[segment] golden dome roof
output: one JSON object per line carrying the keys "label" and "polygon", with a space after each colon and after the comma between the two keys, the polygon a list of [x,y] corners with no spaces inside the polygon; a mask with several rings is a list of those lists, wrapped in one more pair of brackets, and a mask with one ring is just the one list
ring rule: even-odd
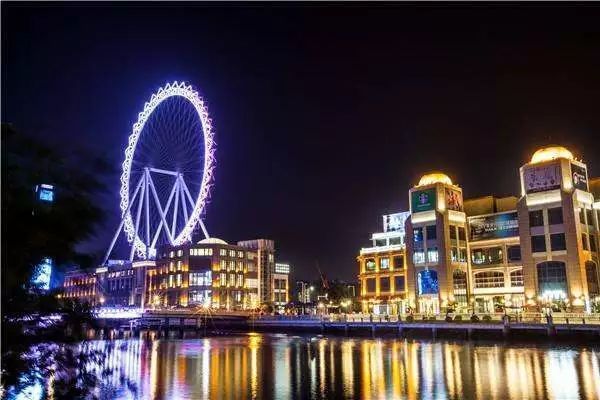
{"label": "golden dome roof", "polygon": [[437,183],[442,183],[450,185],[454,185],[453,184],[451,180],[448,176],[443,173],[437,172],[432,172],[434,173],[429,173],[422,176],[417,186],[423,186],[432,184]]}
{"label": "golden dome roof", "polygon": [[538,163],[552,160],[560,158],[565,158],[570,160],[574,160],[573,154],[569,150],[564,147],[560,146],[553,146],[555,145],[541,148],[534,153],[531,159],[531,163]]}

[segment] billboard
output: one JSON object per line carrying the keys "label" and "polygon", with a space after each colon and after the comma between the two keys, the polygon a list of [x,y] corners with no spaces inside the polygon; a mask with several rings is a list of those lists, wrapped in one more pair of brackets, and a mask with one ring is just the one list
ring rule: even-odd
{"label": "billboard", "polygon": [[574,188],[579,189],[584,191],[588,191],[588,187],[587,172],[585,167],[581,167],[575,164],[571,164],[571,174]]}
{"label": "billboard", "polygon": [[526,168],[523,173],[525,189],[526,193],[532,193],[546,191],[560,188],[561,184],[561,170],[559,164],[552,164],[554,165],[538,166],[534,166]]}
{"label": "billboard", "polygon": [[463,201],[461,192],[457,190],[449,188],[445,188],[446,209],[457,211],[463,211]]}
{"label": "billboard", "polygon": [[517,211],[512,212],[496,214],[469,218],[470,236],[470,240],[473,241],[512,237],[519,235],[518,218]]}
{"label": "billboard", "polygon": [[386,215],[383,215],[383,224],[384,232],[400,231],[404,231],[405,222],[410,213],[408,212],[401,212],[399,213],[390,214]]}
{"label": "billboard", "polygon": [[411,193],[411,212],[414,213],[425,211],[434,210],[436,207],[436,188],[424,189],[426,190],[415,191]]}

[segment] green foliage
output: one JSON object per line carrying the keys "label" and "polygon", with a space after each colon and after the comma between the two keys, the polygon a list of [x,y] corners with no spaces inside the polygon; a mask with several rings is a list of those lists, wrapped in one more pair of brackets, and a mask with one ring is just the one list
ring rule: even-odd
{"label": "green foliage", "polygon": [[[44,379],[56,368],[54,384],[55,398],[82,398],[87,387],[96,383],[85,366],[90,361],[100,361],[101,356],[93,353],[82,355],[80,342],[85,339],[84,329],[93,325],[89,306],[75,302],[57,299],[56,292],[45,292],[31,284],[31,278],[41,260],[47,257],[53,260],[55,267],[53,273],[59,272],[61,265],[92,261],[90,256],[78,254],[76,247],[80,241],[90,238],[103,216],[102,210],[91,201],[103,187],[98,177],[109,171],[105,163],[81,151],[69,157],[62,156],[53,150],[15,131],[10,125],[2,124],[2,334],[2,386],[10,392],[18,393],[19,389]],[[55,185],[55,202],[43,204],[35,199],[34,187],[42,183]],[[49,317],[63,316],[59,321]]]}

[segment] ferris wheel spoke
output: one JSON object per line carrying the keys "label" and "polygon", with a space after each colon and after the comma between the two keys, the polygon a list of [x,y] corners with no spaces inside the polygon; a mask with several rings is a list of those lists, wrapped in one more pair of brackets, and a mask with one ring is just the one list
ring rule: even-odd
{"label": "ferris wheel spoke", "polygon": [[[183,211],[185,221],[185,225],[187,225],[188,221],[189,221],[187,208],[185,198],[185,194],[182,185],[180,185],[181,195],[181,204]],[[182,181],[182,179],[179,180]]]}
{"label": "ferris wheel spoke", "polygon": [[[160,200],[159,199],[153,182],[150,176],[149,171],[148,174],[149,179],[148,177],[150,187],[152,190],[152,194],[153,194],[156,206],[161,218],[162,222],[166,226],[168,226],[166,220],[165,215],[160,204]],[[167,235],[171,243],[173,242],[173,238],[170,231],[166,228]]]}
{"label": "ferris wheel spoke", "polygon": [[[133,256],[136,248],[136,243],[135,239],[138,236],[139,222],[140,224],[142,206],[144,202],[144,198],[146,190],[146,184],[144,184],[143,183],[141,191],[142,190],[139,200],[135,225],[134,234],[134,241],[131,247],[131,250],[129,258],[130,261],[133,260]],[[145,179],[143,178],[142,178],[144,182],[145,183]]]}
{"label": "ferris wheel spoke", "polygon": [[[174,196],[177,190],[178,185],[178,181],[176,180],[173,186],[169,195],[167,203],[165,207],[165,219],[169,212],[170,207]],[[155,246],[162,228],[164,227],[165,231],[168,231],[169,228],[167,224],[163,222],[163,219],[161,219],[160,223],[153,239],[151,246],[153,249]],[[171,233],[171,237],[173,236],[174,228],[172,228]],[[177,205],[177,198],[175,201]]]}

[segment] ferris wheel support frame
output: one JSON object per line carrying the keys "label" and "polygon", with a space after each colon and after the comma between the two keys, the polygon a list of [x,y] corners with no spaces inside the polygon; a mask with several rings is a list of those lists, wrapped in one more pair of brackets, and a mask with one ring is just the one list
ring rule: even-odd
{"label": "ferris wheel support frame", "polygon": [[[149,167],[145,167],[144,171],[137,184],[128,206],[123,215],[102,263],[105,265],[113,249],[117,239],[122,230],[125,223],[126,219],[137,199],[137,206],[134,227],[134,231],[135,235],[139,235],[142,212],[143,210],[145,216],[146,250],[146,258],[150,258],[150,251],[155,251],[156,243],[163,228],[166,232],[169,243],[173,246],[174,242],[173,234],[177,225],[179,207],[181,207],[185,224],[189,222],[188,207],[193,209],[194,202],[183,176],[180,172]],[[162,208],[151,173],[155,173],[167,175],[175,177],[175,181],[171,189],[165,208]],[[160,216],[160,222],[152,240],[150,240],[150,192],[154,200],[154,204]],[[210,237],[202,219],[200,217],[198,221],[205,238]],[[174,209],[170,229],[167,219],[172,204]],[[132,261],[135,254],[136,247],[132,245],[129,256],[129,261]]]}

